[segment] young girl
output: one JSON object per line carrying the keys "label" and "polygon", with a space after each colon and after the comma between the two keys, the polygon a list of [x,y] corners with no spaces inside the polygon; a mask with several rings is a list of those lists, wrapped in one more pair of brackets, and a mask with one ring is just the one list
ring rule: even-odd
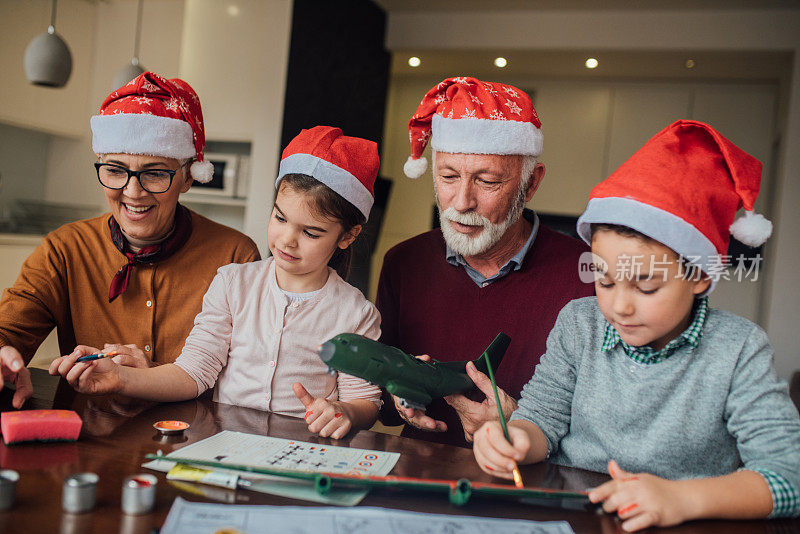
{"label": "young girl", "polygon": [[257,262],[220,267],[204,298],[203,307],[176,363],[143,369],[117,365],[111,358],[75,363],[80,356],[99,352],[92,347],[78,346],[72,354],[54,360],[49,373],[62,375],[80,392],[94,394],[116,393],[158,401],[178,401],[193,398],[216,385],[213,400],[305,418],[310,431],[325,437],[341,438],[353,428],[367,428],[375,422],[380,402],[380,389],[358,378],[343,374],[330,375],[314,349],[322,342],[342,332],[354,332],[376,340],[380,334],[380,314],[358,290],[346,283],[328,263],[337,264],[344,273],[349,267],[349,249],[367,219],[373,200],[373,186],[379,165],[376,143],[343,135],[338,128],[319,126],[301,132],[284,150],[276,185],[277,193],[267,231],[268,245],[273,257]]}

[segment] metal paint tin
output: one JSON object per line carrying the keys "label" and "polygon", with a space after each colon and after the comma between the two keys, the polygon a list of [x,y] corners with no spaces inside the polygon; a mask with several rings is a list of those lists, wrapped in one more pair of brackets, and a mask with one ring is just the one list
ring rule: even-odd
{"label": "metal paint tin", "polygon": [[181,434],[190,427],[189,423],[183,421],[173,420],[168,420],[164,421],[158,421],[152,426],[163,435],[170,435]]}
{"label": "metal paint tin", "polygon": [[64,480],[62,496],[62,506],[64,511],[70,513],[83,513],[91,510],[95,507],[96,491],[96,487],[99,479],[98,474],[87,472],[70,475]]}
{"label": "metal paint tin", "polygon": [[149,474],[141,474],[132,476],[126,478],[123,484],[122,491],[122,500],[121,505],[122,509],[125,514],[136,515],[149,513],[153,509],[155,501],[157,478]]}
{"label": "metal paint tin", "polygon": [[4,469],[0,471],[0,510],[9,510],[13,505],[15,499],[16,485],[20,475],[15,471],[7,469]]}

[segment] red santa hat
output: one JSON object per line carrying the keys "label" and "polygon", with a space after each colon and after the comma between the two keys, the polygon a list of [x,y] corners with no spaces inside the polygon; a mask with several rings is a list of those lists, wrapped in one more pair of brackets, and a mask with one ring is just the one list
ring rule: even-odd
{"label": "red santa hat", "polygon": [[[762,163],[739,148],[708,125],[697,121],[679,120],[658,133],[605,180],[592,189],[588,206],[577,222],[578,233],[586,243],[591,243],[591,223],[619,224],[629,227],[667,246],[707,273],[719,268],[726,254],[731,235],[751,248],[763,244],[772,233],[772,223],[752,210],[760,189]],[[743,206],[746,214],[734,222],[735,214]]]}
{"label": "red santa hat", "polygon": [[404,166],[404,173],[411,178],[419,178],[427,170],[427,161],[422,154],[429,140],[433,150],[450,153],[524,155],[540,156],[542,151],[541,123],[529,96],[518,88],[496,82],[484,82],[471,77],[455,77],[446,79],[427,92],[408,124],[411,154]]}
{"label": "red santa hat", "polygon": [[276,189],[285,175],[292,174],[302,174],[310,176],[323,183],[352,204],[367,218],[374,201],[374,185],[380,165],[377,146],[375,142],[360,138],[344,136],[340,128],[326,126],[317,126],[310,129],[303,129],[287,146],[283,152],[276,184]]}
{"label": "red santa hat", "polygon": [[196,158],[190,167],[191,177],[201,183],[209,182],[213,176],[213,165],[204,159],[205,136],[202,112],[198,96],[186,82],[177,78],[168,80],[152,72],[145,72],[109,95],[102,104],[99,114],[91,118],[91,127],[93,135],[92,148],[96,154],[122,153],[160,156],[177,159]]}

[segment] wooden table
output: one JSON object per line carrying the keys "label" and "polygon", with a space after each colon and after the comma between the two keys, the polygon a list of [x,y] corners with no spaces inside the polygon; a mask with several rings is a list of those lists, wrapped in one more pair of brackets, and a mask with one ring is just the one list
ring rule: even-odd
{"label": "wooden table", "polygon": [[[32,370],[36,392],[25,408],[67,408],[77,410],[84,422],[80,440],[74,443],[28,444],[12,446],[0,445],[0,466],[20,472],[15,506],[9,512],[0,512],[0,532],[101,533],[115,532],[148,534],[162,525],[174,499],[179,496],[189,500],[211,500],[177,488],[166,480],[163,473],[154,473],[159,479],[155,511],[145,516],[129,516],[122,514],[120,506],[122,480],[128,475],[149,471],[141,467],[146,453],[170,452],[224,430],[229,430],[329,444],[399,452],[401,456],[391,474],[422,477],[492,481],[478,467],[470,450],[364,431],[338,441],[313,436],[301,420],[251,409],[215,403],[207,398],[184,402],[158,405],[121,399],[77,397],[71,400],[51,400],[57,380],[40,370]],[[503,517],[544,521],[566,519],[577,533],[621,533],[618,522],[611,516],[589,512],[473,498],[465,507],[459,508],[449,504],[446,496],[374,489],[360,504],[433,513]],[[568,489],[584,489],[607,480],[606,475],[546,464],[538,464],[521,468],[526,485]],[[61,491],[64,478],[74,472],[96,472],[100,478],[97,490],[97,505],[93,512],[76,515],[61,512]],[[739,522],[719,521],[693,522],[668,531],[676,533],[720,532],[729,533],[777,533],[800,532],[800,521],[779,520]],[[257,493],[214,488],[216,499],[245,504],[302,505],[310,503]],[[180,438],[162,438],[152,427],[154,421],[176,419],[190,422],[191,428]],[[5,390],[0,397],[0,410],[10,409],[11,392]]]}

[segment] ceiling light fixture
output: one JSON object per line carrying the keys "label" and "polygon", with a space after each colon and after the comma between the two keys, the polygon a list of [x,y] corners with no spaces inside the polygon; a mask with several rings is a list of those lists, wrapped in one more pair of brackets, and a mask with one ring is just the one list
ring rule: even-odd
{"label": "ceiling light fixture", "polygon": [[503,57],[498,57],[494,59],[494,65],[499,68],[503,68],[507,66],[507,59]]}
{"label": "ceiling light fixture", "polygon": [[413,56],[408,59],[408,65],[413,68],[419,67],[421,65],[421,61],[419,57]]}
{"label": "ceiling light fixture", "polygon": [[57,0],[53,0],[51,8],[51,21],[46,33],[40,34],[31,41],[25,50],[24,59],[24,70],[29,81],[35,85],[58,88],[65,86],[71,74],[72,64],[71,53],[65,41],[55,32],[56,10]]}
{"label": "ceiling light fixture", "polygon": [[594,58],[587,58],[585,62],[585,67],[589,69],[593,69],[597,67],[599,64],[598,60]]}

